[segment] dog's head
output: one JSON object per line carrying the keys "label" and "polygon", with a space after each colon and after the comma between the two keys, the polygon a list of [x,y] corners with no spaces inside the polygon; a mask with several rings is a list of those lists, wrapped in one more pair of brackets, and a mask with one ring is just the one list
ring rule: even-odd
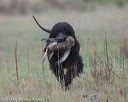
{"label": "dog's head", "polygon": [[41,26],[35,18],[33,15],[33,17],[39,27],[44,31],[50,34],[49,37],[50,38],[55,38],[58,42],[62,42],[65,41],[68,36],[72,36],[75,40],[76,38],[75,37],[75,33],[71,25],[65,22],[60,22],[54,25],[51,30],[46,29]]}
{"label": "dog's head", "polygon": [[71,25],[65,22],[62,22],[55,24],[52,29],[50,33],[49,38],[56,38],[58,42],[59,41],[60,42],[61,41],[65,41],[65,39],[69,36],[75,37],[75,34],[73,29]]}

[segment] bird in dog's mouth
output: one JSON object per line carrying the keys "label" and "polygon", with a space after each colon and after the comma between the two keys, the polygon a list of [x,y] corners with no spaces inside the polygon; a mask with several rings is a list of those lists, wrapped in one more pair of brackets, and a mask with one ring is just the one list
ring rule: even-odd
{"label": "bird in dog's mouth", "polygon": [[52,51],[52,52],[49,57],[49,59],[52,58],[53,54],[54,56],[54,51],[58,51],[59,53],[59,50],[63,51],[63,54],[60,56],[59,57],[58,61],[54,63],[57,64],[59,63],[60,64],[64,62],[68,57],[70,53],[72,45],[73,47],[75,43],[75,42],[74,38],[70,36],[69,36],[65,39],[63,39],[63,38],[59,36],[60,37],[54,38],[42,39],[43,42],[44,40],[47,44],[45,52],[47,53],[48,50]]}

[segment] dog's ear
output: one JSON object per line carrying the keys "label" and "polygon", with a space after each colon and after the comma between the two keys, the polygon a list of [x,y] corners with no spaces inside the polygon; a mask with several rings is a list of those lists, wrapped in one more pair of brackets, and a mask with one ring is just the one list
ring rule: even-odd
{"label": "dog's ear", "polygon": [[41,26],[38,22],[34,16],[33,17],[33,18],[38,26],[44,31],[48,33],[51,33],[51,30],[46,29]]}

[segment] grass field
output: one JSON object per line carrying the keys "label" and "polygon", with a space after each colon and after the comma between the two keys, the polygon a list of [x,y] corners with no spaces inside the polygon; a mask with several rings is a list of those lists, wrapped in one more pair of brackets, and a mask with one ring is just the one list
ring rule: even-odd
{"label": "grass field", "polygon": [[[15,100],[21,100],[25,102],[30,102],[28,101],[37,102],[35,101],[42,102],[128,102],[128,64],[126,56],[122,56],[124,52],[121,49],[125,39],[121,36],[123,35],[127,36],[128,28],[128,11],[127,7],[122,9],[114,8],[111,7],[107,8],[99,8],[94,11],[81,12],[67,11],[53,11],[45,12],[40,15],[35,15],[38,20],[43,26],[47,28],[51,28],[54,24],[60,21],[66,21],[70,23],[74,28],[77,36],[81,44],[81,54],[83,58],[84,64],[84,72],[81,77],[74,79],[72,87],[70,91],[63,91],[56,80],[56,79],[49,69],[47,59],[44,64],[44,69],[42,69],[42,54],[43,56],[42,50],[45,44],[40,41],[42,38],[46,38],[49,36],[41,31],[37,26],[33,20],[31,15],[21,16],[17,15],[13,16],[4,15],[0,15],[0,100],[8,100],[12,98],[12,102]],[[15,49],[17,43],[17,61],[19,80],[17,79],[15,57]],[[105,31],[107,36],[105,38]]]}

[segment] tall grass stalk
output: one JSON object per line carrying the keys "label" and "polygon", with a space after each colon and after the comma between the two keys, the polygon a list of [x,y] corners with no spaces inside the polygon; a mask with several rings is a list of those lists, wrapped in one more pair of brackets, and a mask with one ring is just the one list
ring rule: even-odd
{"label": "tall grass stalk", "polygon": [[[107,35],[107,31],[105,29],[105,40],[104,38],[105,46],[105,51],[104,49],[106,58],[105,64],[105,68],[107,68],[105,74],[106,72],[107,77],[108,76],[108,80],[106,80],[110,83],[111,70],[109,65],[109,61],[108,48],[108,44]],[[107,74],[108,72],[108,75]]]}
{"label": "tall grass stalk", "polygon": [[19,75],[18,62],[17,49],[17,39],[16,42],[14,53],[15,62],[16,74],[17,81],[18,89],[18,90],[20,94],[19,83],[20,85]]}

